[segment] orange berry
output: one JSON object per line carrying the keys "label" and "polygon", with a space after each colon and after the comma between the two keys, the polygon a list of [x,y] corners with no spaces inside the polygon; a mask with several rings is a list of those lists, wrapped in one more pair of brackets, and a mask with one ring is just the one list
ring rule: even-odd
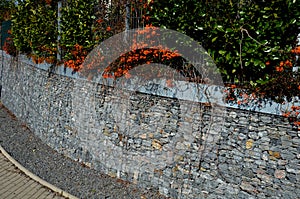
{"label": "orange berry", "polygon": [[100,24],[101,23],[104,21],[102,19],[99,19],[95,21]]}
{"label": "orange berry", "polygon": [[280,63],[280,67],[284,66],[284,62],[282,60]]}
{"label": "orange berry", "polygon": [[292,67],[292,63],[288,60],[286,60],[285,63],[286,66]]}
{"label": "orange berry", "polygon": [[284,68],[282,66],[278,67],[277,65],[276,70],[278,72],[283,72],[284,70]]}

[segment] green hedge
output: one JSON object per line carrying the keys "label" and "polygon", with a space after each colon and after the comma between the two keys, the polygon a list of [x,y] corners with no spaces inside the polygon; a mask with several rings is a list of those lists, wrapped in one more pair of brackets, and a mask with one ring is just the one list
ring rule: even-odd
{"label": "green hedge", "polygon": [[149,14],[153,17],[153,25],[164,27],[182,32],[200,42],[209,53],[215,61],[223,75],[225,80],[232,82],[256,80],[260,78],[266,79],[269,71],[266,67],[266,61],[276,62],[290,58],[289,52],[295,44],[296,37],[299,32],[300,22],[300,6],[299,2],[288,0],[265,1],[257,0],[214,0],[210,1],[188,0],[183,1],[173,0],[168,1],[154,1],[152,5],[152,9]]}
{"label": "green hedge", "polygon": [[153,0],[149,14],[152,18],[152,25],[157,26],[164,27],[182,32],[200,42],[212,57],[221,73],[225,82],[246,86],[258,91],[264,95],[280,101],[287,95],[289,100],[291,95],[299,95],[299,74],[293,73],[290,64],[283,67],[279,64],[288,60],[294,65],[295,63],[295,54],[291,53],[292,48],[296,46],[296,39],[299,32],[300,22],[300,3],[295,0],[278,0],[272,1],[250,0],[214,0],[208,1],[190,0],[180,1],[176,0],[162,1]]}

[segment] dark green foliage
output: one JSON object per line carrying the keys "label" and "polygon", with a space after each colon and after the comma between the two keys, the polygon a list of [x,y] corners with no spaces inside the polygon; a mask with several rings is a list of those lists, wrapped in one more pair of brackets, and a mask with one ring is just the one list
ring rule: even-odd
{"label": "dark green foliage", "polygon": [[17,11],[12,17],[13,26],[12,28],[12,32],[14,36],[14,42],[18,50],[22,52],[27,54],[32,53],[38,56],[54,56],[56,50],[57,42],[57,8],[55,3],[51,4],[47,4],[46,1],[37,1],[26,0],[18,2]]}
{"label": "dark green foliage", "polygon": [[95,20],[94,10],[93,9],[95,5],[95,1],[75,0],[67,0],[62,9],[61,26],[61,33],[60,31],[61,39],[61,46],[66,53],[65,56],[67,58],[71,58],[71,52],[76,44],[78,44],[87,48],[92,48],[94,44],[92,30],[92,26]]}
{"label": "dark green foliage", "polygon": [[225,81],[238,83],[251,81],[255,82],[260,79],[267,79],[270,69],[266,67],[265,62],[270,61],[275,64],[279,61],[288,59],[290,50],[295,46],[296,37],[299,32],[298,28],[300,25],[300,4],[295,1],[287,0],[267,1],[263,2],[259,0],[215,0],[210,1],[188,0],[180,1],[178,0],[172,0],[168,1],[154,1],[149,15],[152,16],[152,21],[153,25],[180,31],[200,42],[213,58],[222,74]]}

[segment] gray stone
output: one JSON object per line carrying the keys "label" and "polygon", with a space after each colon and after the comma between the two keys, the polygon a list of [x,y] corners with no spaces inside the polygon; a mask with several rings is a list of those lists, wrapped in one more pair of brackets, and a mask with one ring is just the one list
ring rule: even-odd
{"label": "gray stone", "polygon": [[242,140],[246,139],[247,137],[248,136],[242,133],[241,132],[238,136],[239,139]]}
{"label": "gray stone", "polygon": [[237,117],[237,113],[233,111],[229,113],[229,116],[233,118],[236,118]]}
{"label": "gray stone", "polygon": [[256,132],[252,131],[250,132],[249,132],[248,136],[253,139],[256,140],[259,138],[258,134]]}
{"label": "gray stone", "polygon": [[272,123],[272,119],[269,117],[265,116],[261,116],[259,119],[264,123],[269,124],[267,123]]}
{"label": "gray stone", "polygon": [[[270,142],[272,140],[268,137],[263,137],[259,140],[262,142]],[[258,134],[259,134],[259,133],[258,132]]]}
{"label": "gray stone", "polygon": [[299,164],[297,165],[287,164],[289,165],[286,165],[286,171],[289,173],[291,173],[298,174],[299,176],[300,172]]}
{"label": "gray stone", "polygon": [[253,178],[254,176],[253,170],[248,168],[243,168],[242,173],[243,175],[249,178]]}
{"label": "gray stone", "polygon": [[300,139],[298,138],[293,138],[292,141],[293,145],[296,146],[300,146]]}
{"label": "gray stone", "polygon": [[292,160],[297,157],[296,156],[296,155],[293,154],[288,151],[284,151],[281,153],[281,157],[286,160]]}
{"label": "gray stone", "polygon": [[297,177],[297,174],[290,173],[289,172],[286,176],[288,180],[288,182],[290,182],[296,184],[298,183],[299,185],[300,179],[299,181],[299,177]]}
{"label": "gray stone", "polygon": [[238,193],[238,198],[241,199],[253,199],[256,197],[251,196],[251,195],[244,191],[242,191]]}
{"label": "gray stone", "polygon": [[228,172],[228,165],[226,164],[219,164],[218,167],[221,173],[224,173]]}
{"label": "gray stone", "polygon": [[255,160],[255,164],[257,164],[257,165],[262,167],[266,167],[266,162],[262,160]]}

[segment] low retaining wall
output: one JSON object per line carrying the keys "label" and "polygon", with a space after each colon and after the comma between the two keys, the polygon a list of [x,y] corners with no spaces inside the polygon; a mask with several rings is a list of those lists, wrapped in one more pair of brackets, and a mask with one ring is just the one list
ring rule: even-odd
{"label": "low retaining wall", "polygon": [[136,183],[143,187],[153,187],[158,189],[161,193],[174,198],[297,198],[300,194],[300,133],[293,129],[287,119],[274,115],[222,107],[211,107],[204,104],[143,93],[116,89],[106,86],[46,71],[22,57],[17,61],[6,55],[2,54],[1,101],[8,108],[20,119],[28,124],[32,131],[50,146],[58,151],[95,169],[113,176]]}

